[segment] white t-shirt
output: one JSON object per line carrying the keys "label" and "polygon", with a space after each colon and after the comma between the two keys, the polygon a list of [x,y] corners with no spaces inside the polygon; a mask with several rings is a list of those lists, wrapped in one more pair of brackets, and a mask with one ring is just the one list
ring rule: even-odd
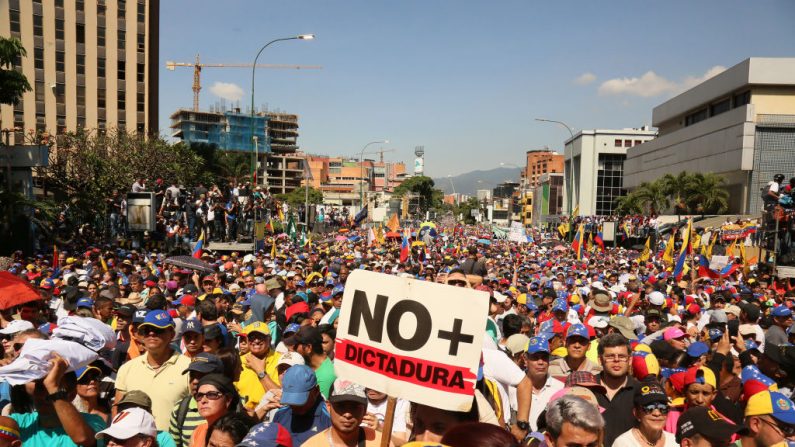
{"label": "white t-shirt", "polygon": [[[397,399],[393,421],[392,432],[401,434],[407,432],[406,421],[406,415],[408,412],[409,402],[403,399]],[[384,399],[380,404],[374,404],[368,400],[367,412],[375,415],[381,423],[385,417],[388,399]]]}
{"label": "white t-shirt", "polygon": [[[612,445],[614,447],[647,447],[647,445],[639,442],[633,433],[633,429],[630,429],[616,438]],[[663,431],[663,437],[665,440],[664,447],[678,447],[679,445],[676,441],[674,434]]]}
{"label": "white t-shirt", "polygon": [[[525,373],[503,352],[497,349],[483,348],[482,353],[484,362],[483,371],[484,376],[495,381],[500,385],[499,389],[502,401],[506,403],[510,403],[510,387],[516,387],[525,377]],[[504,414],[505,423],[509,422],[511,412],[506,410]],[[516,410],[516,408],[511,409]]]}
{"label": "white t-shirt", "polygon": [[551,398],[556,392],[564,388],[564,383],[557,379],[549,377],[539,393],[533,392],[528,420],[531,431],[538,431],[538,426],[537,421],[540,415],[545,409]]}

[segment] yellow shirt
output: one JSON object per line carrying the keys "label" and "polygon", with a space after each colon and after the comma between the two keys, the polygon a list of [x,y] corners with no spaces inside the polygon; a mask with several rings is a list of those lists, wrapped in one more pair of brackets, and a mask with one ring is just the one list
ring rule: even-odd
{"label": "yellow shirt", "polygon": [[[235,383],[235,385],[241,398],[241,402],[248,408],[254,408],[259,402],[266,391],[255,371],[248,367],[245,357],[243,354],[241,361],[243,368],[239,381]],[[277,369],[277,364],[281,357],[280,354],[271,349],[265,359],[265,372],[274,383],[280,384]]]}
{"label": "yellow shirt", "polygon": [[590,342],[589,348],[586,354],[586,358],[595,364],[600,365],[600,361],[598,355],[598,349],[599,343],[598,338]]}
{"label": "yellow shirt", "polygon": [[115,386],[118,391],[124,392],[139,390],[146,392],[152,401],[152,411],[158,430],[169,430],[170,415],[175,405],[183,398],[189,395],[189,382],[188,375],[183,373],[190,364],[190,360],[186,357],[175,351],[169,359],[155,370],[148,362],[148,354],[141,355],[124,363],[118,371]]}
{"label": "yellow shirt", "polygon": [[[367,427],[360,428],[364,433],[363,437],[360,432],[359,440],[364,442],[364,446],[369,447],[377,447],[381,445],[381,434],[372,429]],[[329,437],[329,432],[332,428],[329,428],[309,438],[301,447],[328,447],[332,445],[328,442]],[[422,443],[422,445],[437,445],[435,444],[427,443],[429,444]],[[391,441],[390,446],[394,444]]]}

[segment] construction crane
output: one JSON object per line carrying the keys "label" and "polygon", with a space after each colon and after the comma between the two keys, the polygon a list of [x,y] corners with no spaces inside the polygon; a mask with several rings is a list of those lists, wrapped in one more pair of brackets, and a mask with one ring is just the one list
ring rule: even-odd
{"label": "construction crane", "polygon": [[[194,92],[193,111],[199,111],[199,93],[201,89],[200,76],[203,68],[252,68],[254,64],[209,64],[200,62],[199,54],[197,54],[194,63],[166,61],[166,68],[171,71],[174,71],[176,67],[193,67],[194,71],[192,91]],[[308,66],[294,65],[272,64],[256,64],[257,68],[282,69],[321,69],[321,66]]]}

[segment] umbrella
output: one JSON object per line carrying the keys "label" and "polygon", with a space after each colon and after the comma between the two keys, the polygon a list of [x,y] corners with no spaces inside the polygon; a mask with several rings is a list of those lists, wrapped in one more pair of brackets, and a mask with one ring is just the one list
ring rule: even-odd
{"label": "umbrella", "polygon": [[338,232],[342,234],[347,233],[350,231],[348,228],[340,228]]}
{"label": "umbrella", "polygon": [[213,273],[215,271],[213,267],[209,264],[205,262],[191,256],[174,256],[166,259],[165,263],[193,270],[197,270],[209,273]]}
{"label": "umbrella", "polygon": [[39,291],[26,281],[6,271],[0,272],[0,309],[4,310],[28,302],[42,299]]}
{"label": "umbrella", "polygon": [[420,224],[421,229],[423,227],[427,227],[436,228],[436,224],[432,222],[428,221],[424,222]]}
{"label": "umbrella", "polygon": [[341,235],[339,235],[335,237],[335,241],[340,242],[346,241],[348,240],[345,236]]}
{"label": "umbrella", "polygon": [[568,248],[566,246],[562,245],[558,245],[553,248],[554,251],[564,251]]}
{"label": "umbrella", "polygon": [[477,243],[485,245],[491,245],[491,241],[490,240],[481,238],[477,240]]}

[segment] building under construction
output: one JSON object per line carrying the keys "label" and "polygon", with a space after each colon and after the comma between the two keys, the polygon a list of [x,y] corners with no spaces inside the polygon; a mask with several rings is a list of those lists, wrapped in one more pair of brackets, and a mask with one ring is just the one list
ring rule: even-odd
{"label": "building under construction", "polygon": [[171,115],[171,136],[188,143],[203,143],[216,145],[221,150],[239,152],[258,153],[258,171],[256,176],[258,185],[266,185],[273,194],[288,193],[301,186],[303,167],[303,155],[298,150],[298,116],[294,114],[266,111],[242,113],[238,107],[229,111],[219,107],[207,112],[179,109]]}

